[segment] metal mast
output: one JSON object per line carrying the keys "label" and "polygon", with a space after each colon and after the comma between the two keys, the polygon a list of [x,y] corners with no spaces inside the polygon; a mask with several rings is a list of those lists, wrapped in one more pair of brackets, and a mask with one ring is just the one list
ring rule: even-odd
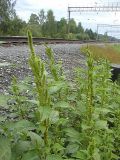
{"label": "metal mast", "polygon": [[[99,37],[98,38],[99,33],[99,29],[102,28],[106,28],[107,29],[106,32],[109,33],[120,33],[120,25],[116,25],[104,24],[97,24],[97,41]],[[112,30],[113,29],[115,30]]]}
{"label": "metal mast", "polygon": [[71,13],[74,12],[81,12],[79,13],[86,12],[98,12],[96,13],[101,12],[120,12],[120,3],[119,2],[115,2],[113,3],[109,3],[106,5],[99,5],[91,6],[87,6],[83,7],[85,6],[77,7],[71,6],[70,8],[68,5],[68,34],[69,32],[69,24],[71,17]]}

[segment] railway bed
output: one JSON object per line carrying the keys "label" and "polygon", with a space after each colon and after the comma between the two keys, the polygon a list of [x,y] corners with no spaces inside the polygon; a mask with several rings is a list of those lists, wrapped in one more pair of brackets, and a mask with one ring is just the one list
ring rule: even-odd
{"label": "railway bed", "polygon": [[[0,88],[0,92],[3,92],[7,90],[9,85],[10,85],[12,77],[15,76],[19,79],[23,80],[25,76],[29,76],[31,75],[31,71],[28,65],[29,50],[28,45],[24,44],[25,45],[14,45],[8,46],[0,46]],[[62,60],[63,64],[63,68],[67,74],[69,78],[71,78],[73,73],[72,71],[75,67],[80,66],[84,67],[85,61],[86,59],[84,55],[80,53],[80,47],[83,45],[79,44],[50,44],[47,46],[49,46],[53,49],[56,61],[57,60]],[[46,59],[45,50],[45,46],[43,45],[34,45],[36,54],[40,56],[44,60]]]}
{"label": "railway bed", "polygon": [[[22,79],[26,76],[32,75],[29,67],[28,64],[29,50],[28,45],[24,44],[25,45],[17,43],[18,45],[8,45],[11,43],[6,43],[5,46],[0,45],[0,92],[4,92],[7,89],[11,82],[13,75],[17,77],[19,78],[17,79]],[[58,43],[59,44],[54,43],[56,44],[48,44],[53,50],[55,57],[56,60],[62,60],[63,64],[63,68],[67,74],[68,78],[71,78],[73,75],[73,71],[72,71],[75,67],[82,66],[80,67],[85,67],[86,57],[81,53],[80,52],[80,47],[84,45],[84,42],[83,44],[75,43],[62,43],[64,44]],[[36,54],[40,56],[44,60],[46,59],[45,50],[45,46],[43,45],[34,45]],[[117,69],[117,75],[118,73],[118,69],[120,72],[120,66],[117,66],[117,67],[114,65],[112,66],[115,71],[115,75]],[[102,45],[104,44],[99,44]],[[114,69],[117,68],[116,70]]]}
{"label": "railway bed", "polygon": [[[43,38],[33,37],[33,42],[36,44],[45,44],[43,43],[52,44],[60,44],[58,43],[63,44],[67,43],[70,44],[78,44],[93,43],[103,43],[102,41],[90,40],[70,40],[59,38]],[[5,44],[13,44],[15,45],[20,44],[24,44],[28,43],[28,41],[27,37],[23,36],[0,36],[0,42],[1,42],[0,44],[4,45]],[[113,42],[115,41],[110,41],[106,43],[118,43],[117,41]]]}

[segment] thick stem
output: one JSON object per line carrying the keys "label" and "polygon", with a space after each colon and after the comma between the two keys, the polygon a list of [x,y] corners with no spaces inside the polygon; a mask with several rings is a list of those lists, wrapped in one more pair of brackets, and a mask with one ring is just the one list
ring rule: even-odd
{"label": "thick stem", "polygon": [[44,122],[45,128],[46,128],[44,134],[44,142],[46,146],[48,143],[48,122],[47,118]]}

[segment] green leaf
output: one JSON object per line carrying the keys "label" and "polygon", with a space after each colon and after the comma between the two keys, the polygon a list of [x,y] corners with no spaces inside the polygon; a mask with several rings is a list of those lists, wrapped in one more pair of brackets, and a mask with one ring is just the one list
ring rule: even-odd
{"label": "green leaf", "polygon": [[17,85],[19,89],[20,93],[21,92],[29,90],[29,86],[27,84],[20,82],[22,83],[18,83]]}
{"label": "green leaf", "polygon": [[95,111],[96,113],[100,113],[105,115],[111,112],[111,110],[106,108],[96,108]]}
{"label": "green leaf", "polygon": [[99,149],[95,148],[93,155],[94,160],[101,160],[99,152]]}
{"label": "green leaf", "polygon": [[55,154],[51,155],[48,155],[46,159],[47,160],[63,160],[63,158],[58,155],[53,155]]}
{"label": "green leaf", "polygon": [[31,139],[32,143],[35,144],[42,146],[44,142],[43,141],[43,140],[40,135],[37,134],[31,131],[27,133],[29,134],[28,135]]}
{"label": "green leaf", "polygon": [[2,136],[0,136],[0,160],[10,160],[11,158],[11,149],[9,140]]}
{"label": "green leaf", "polygon": [[87,151],[85,150],[79,150],[81,151],[77,151],[77,153],[72,156],[74,157],[81,160],[86,160],[87,158]]}
{"label": "green leaf", "polygon": [[40,160],[39,156],[33,151],[30,151],[28,152],[23,155],[21,160]]}
{"label": "green leaf", "polygon": [[120,156],[117,155],[113,153],[111,153],[111,158],[117,160],[119,160]]}
{"label": "green leaf", "polygon": [[27,120],[20,120],[22,121],[18,121],[15,125],[15,129],[20,130],[31,130],[35,129],[35,127],[33,123]]}
{"label": "green leaf", "polygon": [[23,153],[29,150],[31,146],[31,143],[28,141],[21,141],[17,142],[17,143],[13,148],[12,150],[17,156],[22,155],[23,155]]}
{"label": "green leaf", "polygon": [[52,110],[52,111],[49,118],[50,118],[51,123],[53,124],[57,122],[58,122],[59,118],[59,112],[54,110]]}
{"label": "green leaf", "polygon": [[58,122],[56,123],[59,125],[66,126],[68,122],[68,119],[64,118],[59,118]]}
{"label": "green leaf", "polygon": [[43,121],[49,118],[50,118],[50,113],[51,115],[52,109],[48,106],[43,106],[45,107],[41,107],[39,110],[41,117],[41,121]]}
{"label": "green leaf", "polygon": [[43,106],[45,107],[41,107],[39,110],[41,117],[41,121],[44,121],[45,119],[49,119],[51,123],[56,123],[59,119],[59,112],[54,110],[48,106]]}
{"label": "green leaf", "polygon": [[10,129],[10,130],[15,132],[16,135],[16,132],[21,132],[35,129],[35,127],[33,123],[27,120],[21,120],[17,122],[6,123],[5,127],[6,125],[6,128]]}
{"label": "green leaf", "polygon": [[8,117],[0,116],[0,122],[4,122],[7,118]]}
{"label": "green leaf", "polygon": [[57,108],[71,108],[71,107],[69,103],[64,101],[59,101],[61,102],[56,103],[54,107]]}
{"label": "green leaf", "polygon": [[82,125],[81,126],[83,131],[86,130],[90,129],[92,127],[87,125],[88,124],[82,123]]}
{"label": "green leaf", "polygon": [[76,160],[72,158],[66,158],[68,159],[63,159],[66,160]]}
{"label": "green leaf", "polygon": [[58,143],[55,143],[53,146],[54,151],[58,152],[65,149],[63,146]]}
{"label": "green leaf", "polygon": [[67,100],[72,101],[74,101],[77,97],[77,93],[73,92],[73,94],[67,96]]}
{"label": "green leaf", "polygon": [[80,133],[73,128],[67,128],[66,130],[65,128],[66,135],[70,137],[72,142],[78,142],[79,144],[80,138]]}
{"label": "green leaf", "polygon": [[69,144],[66,149],[66,151],[68,154],[72,154],[78,151],[79,147],[79,145],[77,144]]}
{"label": "green leaf", "polygon": [[7,104],[7,102],[10,97],[10,95],[6,95],[0,94],[0,106],[6,106]]}
{"label": "green leaf", "polygon": [[108,129],[107,121],[101,120],[95,122],[95,126],[97,130],[102,129],[108,130],[106,129]]}
{"label": "green leaf", "polygon": [[61,90],[64,86],[66,84],[63,82],[58,82],[54,83],[54,85],[49,87],[49,94],[54,94]]}

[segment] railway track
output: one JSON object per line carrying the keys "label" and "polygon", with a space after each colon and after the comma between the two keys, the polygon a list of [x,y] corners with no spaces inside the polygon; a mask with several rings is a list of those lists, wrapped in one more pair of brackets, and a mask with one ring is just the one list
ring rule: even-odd
{"label": "railway track", "polygon": [[[77,43],[81,44],[86,43],[95,43],[99,42],[100,44],[100,41],[92,40],[67,40],[60,38],[55,39],[53,38],[41,38],[33,37],[33,42],[36,43],[40,44],[47,43],[53,44],[58,43]],[[0,40],[1,44],[23,44],[28,42],[28,41],[27,37],[21,36],[0,36]]]}

